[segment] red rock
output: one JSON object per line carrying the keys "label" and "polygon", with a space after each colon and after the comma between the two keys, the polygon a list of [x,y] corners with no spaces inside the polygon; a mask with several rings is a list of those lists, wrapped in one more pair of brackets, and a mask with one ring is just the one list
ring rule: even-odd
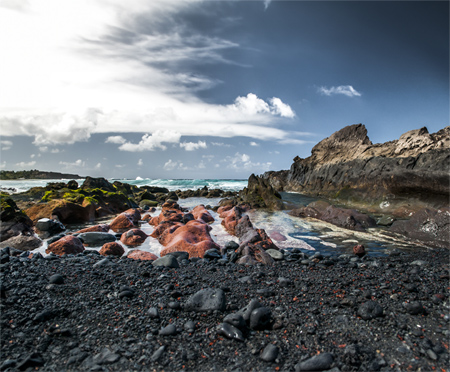
{"label": "red rock", "polygon": [[132,218],[129,214],[125,213],[121,213],[112,221],[109,228],[115,232],[124,232],[130,229],[137,227],[137,224],[134,223]]}
{"label": "red rock", "polygon": [[150,214],[146,213],[146,215],[145,213],[143,217],[142,215],[142,220],[144,221],[148,221],[153,218]]}
{"label": "red rock", "polygon": [[101,225],[96,225],[86,228],[80,230],[74,233],[75,234],[83,233],[88,232],[108,232],[109,230],[109,225],[107,224],[99,224]]}
{"label": "red rock", "polygon": [[69,254],[75,254],[83,252],[85,249],[80,239],[71,235],[69,235],[64,237],[49,245],[46,251],[47,255],[52,252],[58,255]]}
{"label": "red rock", "polygon": [[366,254],[365,247],[362,245],[357,245],[353,247],[353,252],[356,256],[361,257],[362,257]]}
{"label": "red rock", "polygon": [[65,224],[76,223],[84,223],[94,221],[95,217],[95,209],[90,208],[92,206],[84,207],[78,204],[72,203],[65,200],[53,200],[44,204],[36,204],[25,210],[26,214],[35,222],[42,218],[56,219]]}
{"label": "red rock", "polygon": [[[242,210],[238,207],[234,207],[230,209],[227,210],[228,207],[223,207],[225,210],[220,213],[219,216],[222,220],[221,224],[224,226],[225,230],[231,234],[232,235],[236,235],[236,226],[241,218],[242,216]],[[218,213],[219,211],[222,207],[218,209]]]}
{"label": "red rock", "polygon": [[137,226],[138,223],[141,219],[141,214],[138,209],[134,208],[132,208],[122,212],[128,215]]}
{"label": "red rock", "polygon": [[148,236],[146,233],[139,229],[134,228],[127,231],[127,232],[123,233],[120,239],[120,241],[124,244],[128,246],[136,246],[140,245],[145,242]]}
{"label": "red rock", "polygon": [[203,221],[207,223],[214,222],[214,218],[211,215],[206,209],[204,205],[200,205],[196,207],[191,211],[195,219],[203,220]]}
{"label": "red rock", "polygon": [[132,250],[127,256],[127,258],[138,260],[150,260],[154,261],[155,260],[159,258],[154,254],[153,253],[140,250]]}
{"label": "red rock", "polygon": [[124,253],[125,252],[123,246],[116,242],[108,242],[110,243],[105,243],[100,250],[99,253],[104,256],[114,256],[121,257]]}

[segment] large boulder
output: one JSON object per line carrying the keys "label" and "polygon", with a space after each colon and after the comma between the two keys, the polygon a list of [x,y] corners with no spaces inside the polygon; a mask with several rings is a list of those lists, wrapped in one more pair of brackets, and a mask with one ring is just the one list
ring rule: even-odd
{"label": "large boulder", "polygon": [[140,245],[144,243],[148,236],[145,232],[139,229],[135,228],[127,231],[122,234],[120,240],[124,245],[134,247]]}
{"label": "large boulder", "polygon": [[207,210],[204,205],[198,205],[200,206],[196,206],[191,212],[196,220],[197,219],[204,221],[203,222],[209,223],[214,222],[214,218],[211,215]]}
{"label": "large boulder", "polygon": [[99,252],[101,254],[99,255],[108,256],[112,256],[121,257],[124,253],[125,252],[123,246],[116,242],[108,242],[103,245]]}
{"label": "large boulder", "polygon": [[57,199],[59,200],[51,200],[50,202],[43,204],[36,204],[32,206],[25,211],[28,216],[35,222],[43,218],[56,219],[65,224],[85,223],[94,221],[95,217],[95,210],[92,205],[85,207],[81,205],[63,200]]}
{"label": "large boulder", "polygon": [[81,187],[81,189],[87,190],[90,189],[96,189],[96,188],[111,192],[115,192],[116,190],[114,186],[104,178],[95,178],[88,176],[83,183]]}
{"label": "large boulder", "polygon": [[31,219],[22,211],[18,208],[15,202],[11,199],[2,197],[0,207],[0,241],[2,242],[14,236],[21,235],[26,235],[30,236],[33,235],[33,223]]}
{"label": "large boulder", "polygon": [[32,235],[16,235],[0,243],[0,248],[11,247],[21,251],[31,251],[43,245],[43,241],[37,237]]}
{"label": "large boulder", "polygon": [[438,210],[434,209],[425,208],[413,214],[413,216],[408,220],[398,220],[393,223],[389,230],[391,232],[402,234],[413,240],[418,241],[430,246],[435,247],[450,248],[450,207],[445,207]]}
{"label": "large boulder", "polygon": [[333,224],[337,226],[352,230],[363,231],[367,228],[376,226],[376,221],[371,217],[365,214],[359,212],[353,209],[348,209],[336,207],[324,201],[318,201],[309,204],[308,206],[293,210],[289,214],[296,217],[310,217],[322,220]]}
{"label": "large boulder", "polygon": [[285,209],[285,206],[281,199],[280,195],[271,185],[265,178],[252,174],[248,180],[248,186],[242,190],[239,194],[241,201],[248,204],[253,208],[267,208],[277,210],[281,210]]}
{"label": "large boulder", "polygon": [[50,244],[46,250],[46,254],[53,253],[58,255],[71,254],[75,254],[82,253],[85,249],[80,239],[74,236],[68,235]]}
{"label": "large boulder", "polygon": [[113,220],[110,224],[110,229],[114,231],[115,232],[124,232],[133,228],[138,227],[138,222],[134,222],[136,221],[134,214],[131,214],[123,212],[117,216]]}

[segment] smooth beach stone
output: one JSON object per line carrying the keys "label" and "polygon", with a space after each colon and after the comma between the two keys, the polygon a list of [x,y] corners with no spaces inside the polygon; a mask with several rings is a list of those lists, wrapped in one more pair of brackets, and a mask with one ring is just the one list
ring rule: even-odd
{"label": "smooth beach stone", "polygon": [[425,313],[425,310],[422,304],[418,301],[414,301],[406,303],[405,302],[404,306],[408,313],[412,315],[417,315]]}
{"label": "smooth beach stone", "polygon": [[172,255],[168,255],[162,257],[152,262],[152,265],[155,266],[161,266],[173,268],[179,268],[179,264],[176,258]]}
{"label": "smooth beach stone", "polygon": [[160,316],[158,308],[154,307],[152,307],[148,309],[148,315],[152,318],[159,318]]}
{"label": "smooth beach stone", "polygon": [[244,341],[244,338],[242,333],[239,329],[228,323],[221,323],[217,328],[218,334],[230,339],[235,339],[239,341]]}
{"label": "smooth beach stone", "polygon": [[222,257],[217,249],[213,248],[208,250],[204,253],[204,258],[216,260],[219,259],[223,258]]}
{"label": "smooth beach stone", "polygon": [[208,288],[199,291],[192,295],[186,302],[184,308],[188,311],[194,311],[198,312],[214,310],[224,311],[226,303],[224,291],[220,289],[216,289]]}
{"label": "smooth beach stone", "polygon": [[58,274],[54,274],[49,278],[49,282],[52,284],[64,284],[64,279],[62,275]]}
{"label": "smooth beach stone", "polygon": [[166,346],[164,345],[160,347],[152,354],[152,356],[150,358],[151,361],[154,362],[155,362],[160,359],[160,358],[163,354],[166,348]]}
{"label": "smooth beach stone", "polygon": [[279,348],[275,345],[271,344],[268,344],[263,350],[260,357],[261,357],[261,359],[267,362],[274,362],[278,356],[279,352]]}
{"label": "smooth beach stone", "polygon": [[259,307],[252,311],[252,312],[250,316],[250,322],[249,324],[251,329],[260,330],[268,329],[269,328],[272,321],[272,316],[271,311],[269,308],[265,307]]}
{"label": "smooth beach stone", "polygon": [[224,322],[232,325],[240,329],[244,329],[246,327],[246,323],[242,315],[238,313],[230,313],[232,314],[228,314],[223,320]]}
{"label": "smooth beach stone", "polygon": [[168,252],[166,256],[170,255],[175,257],[178,261],[187,260],[189,259],[189,253],[184,251],[178,251],[174,252]]}
{"label": "smooth beach stone", "polygon": [[115,235],[109,233],[103,232],[86,232],[78,235],[78,238],[82,240],[84,245],[93,246],[101,246],[107,243],[116,241],[116,239]]}
{"label": "smooth beach stone", "polygon": [[249,304],[245,307],[238,311],[238,314],[241,314],[246,322],[249,322],[252,311],[262,306],[256,299],[252,299]]}
{"label": "smooth beach stone", "polygon": [[176,334],[177,332],[176,326],[173,324],[169,324],[169,325],[163,328],[159,331],[159,335],[164,336],[172,336]]}
{"label": "smooth beach stone", "polygon": [[330,353],[322,353],[306,360],[295,365],[295,372],[308,371],[322,371],[329,370],[334,361],[333,355]]}
{"label": "smooth beach stone", "polygon": [[284,259],[284,255],[281,251],[274,249],[269,249],[265,251],[275,260],[282,260]]}

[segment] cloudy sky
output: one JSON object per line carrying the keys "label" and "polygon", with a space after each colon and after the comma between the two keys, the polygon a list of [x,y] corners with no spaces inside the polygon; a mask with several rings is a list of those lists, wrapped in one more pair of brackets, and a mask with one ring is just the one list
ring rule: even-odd
{"label": "cloudy sky", "polygon": [[346,125],[364,122],[374,143],[394,140],[406,131],[426,126],[431,133],[449,125],[449,3],[445,1],[251,1],[151,0],[0,0],[0,84],[1,170],[39,169],[118,178],[247,178],[250,174],[289,168],[295,156],[308,157],[313,145]]}

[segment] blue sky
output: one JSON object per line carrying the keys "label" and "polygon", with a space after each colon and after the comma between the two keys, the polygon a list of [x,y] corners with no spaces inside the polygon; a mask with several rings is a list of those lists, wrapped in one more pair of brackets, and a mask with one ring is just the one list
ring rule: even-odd
{"label": "blue sky", "polygon": [[219,1],[73,0],[0,0],[0,82],[1,168],[10,170],[39,169],[118,178],[246,178],[252,173],[289,168],[295,156],[308,157],[314,144],[346,125],[364,123],[374,144],[395,139],[405,132],[425,126],[433,133],[449,124],[449,3],[445,1]]}

